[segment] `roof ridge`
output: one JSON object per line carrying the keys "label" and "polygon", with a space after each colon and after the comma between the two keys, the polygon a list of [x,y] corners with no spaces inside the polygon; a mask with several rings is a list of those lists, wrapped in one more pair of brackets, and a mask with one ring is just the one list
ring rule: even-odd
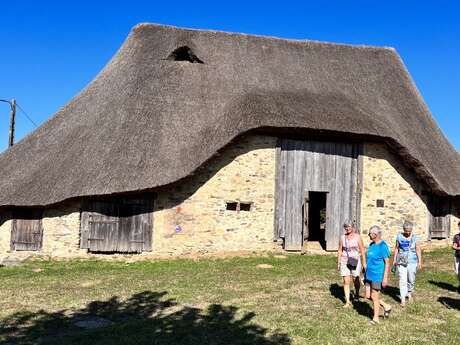
{"label": "roof ridge", "polygon": [[138,32],[144,29],[160,28],[161,29],[171,29],[181,31],[193,31],[220,34],[230,36],[237,36],[252,37],[261,39],[281,41],[283,42],[300,44],[311,43],[320,45],[352,48],[356,49],[375,50],[379,50],[386,51],[384,50],[396,51],[395,47],[385,46],[381,46],[361,44],[340,43],[336,42],[315,40],[311,39],[301,39],[285,38],[276,36],[255,34],[238,32],[233,32],[211,29],[200,29],[196,28],[180,27],[172,25],[144,22],[135,25],[131,30],[133,32]]}

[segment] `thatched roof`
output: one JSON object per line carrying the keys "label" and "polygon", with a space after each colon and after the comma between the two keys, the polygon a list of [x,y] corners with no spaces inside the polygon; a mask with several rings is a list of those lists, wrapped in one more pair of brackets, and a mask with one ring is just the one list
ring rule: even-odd
{"label": "thatched roof", "polygon": [[[189,175],[235,137],[254,128],[300,128],[372,136],[386,141],[410,163],[431,189],[441,194],[460,195],[460,157],[443,135],[433,119],[395,49],[301,41],[210,31],[192,30],[148,24],[142,24],[135,27],[113,59],[87,87],[43,125],[0,156],[0,205],[45,205],[76,197],[138,191],[169,184]],[[184,57],[192,61],[174,61]]]}

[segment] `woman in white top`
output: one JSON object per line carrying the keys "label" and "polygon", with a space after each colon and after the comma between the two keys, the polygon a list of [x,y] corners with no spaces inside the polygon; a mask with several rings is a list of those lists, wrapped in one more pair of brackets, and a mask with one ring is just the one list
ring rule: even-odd
{"label": "woman in white top", "polygon": [[343,224],[344,230],[344,235],[341,236],[338,249],[338,269],[343,279],[343,284],[345,299],[345,303],[344,307],[351,307],[350,298],[350,283],[353,278],[355,290],[355,298],[359,298],[360,280],[360,275],[361,271],[366,269],[366,260],[364,246],[361,238],[359,234],[355,232],[352,223],[347,221]]}
{"label": "woman in white top", "polygon": [[406,304],[406,298],[410,301],[412,297],[412,293],[414,289],[416,276],[417,268],[422,269],[422,252],[418,236],[413,233],[413,222],[405,221],[403,225],[403,232],[397,235],[395,244],[393,265],[398,267],[401,304],[403,308]]}

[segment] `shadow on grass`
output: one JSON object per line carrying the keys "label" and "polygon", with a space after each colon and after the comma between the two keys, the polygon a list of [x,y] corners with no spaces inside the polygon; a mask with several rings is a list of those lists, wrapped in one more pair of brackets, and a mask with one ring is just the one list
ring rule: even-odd
{"label": "shadow on grass", "polygon": [[[353,306],[357,313],[363,316],[372,317],[373,311],[372,302],[362,297],[360,299],[352,302]],[[338,299],[343,303],[345,303],[345,300],[343,291],[343,287],[335,283],[331,284],[329,289],[332,296]],[[389,286],[385,288],[384,294],[390,297],[399,302],[399,298],[397,297],[399,294],[399,288]]]}
{"label": "shadow on grass", "polygon": [[400,294],[399,287],[391,286],[387,286],[382,290],[382,294],[385,296],[388,296],[392,298],[394,301],[399,303],[400,301]]}
{"label": "shadow on grass", "polygon": [[[103,301],[93,301],[84,308],[75,311],[63,310],[52,313],[44,311],[15,313],[0,321],[0,343],[17,344],[161,344],[180,344],[184,345],[201,344],[224,344],[287,345],[292,343],[287,335],[276,331],[270,334],[267,329],[252,322],[255,314],[251,312],[237,316],[238,307],[213,304],[204,310],[192,307],[180,307],[173,299],[165,299],[167,292],[156,292],[146,291],[135,295],[122,302],[116,297]],[[99,323],[100,327],[92,329],[81,329],[77,324],[85,323],[91,327]]]}
{"label": "shadow on grass", "polygon": [[453,309],[460,310],[460,301],[459,299],[455,299],[448,297],[439,297],[438,300],[440,303],[449,309]]}
{"label": "shadow on grass", "polygon": [[345,303],[345,299],[344,294],[343,287],[339,285],[336,283],[330,285],[329,289],[332,296],[338,299],[343,303]]}
{"label": "shadow on grass", "polygon": [[453,292],[455,292],[457,291],[457,287],[449,283],[444,282],[440,281],[436,281],[430,280],[428,282],[431,284],[443,289]]}

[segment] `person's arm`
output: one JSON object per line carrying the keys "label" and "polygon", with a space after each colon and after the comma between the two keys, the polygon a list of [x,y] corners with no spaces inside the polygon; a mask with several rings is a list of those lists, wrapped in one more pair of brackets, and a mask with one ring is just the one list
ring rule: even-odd
{"label": "person's arm", "polygon": [[399,243],[397,239],[395,244],[394,251],[393,265],[397,265],[397,260],[399,253]]}
{"label": "person's arm", "polygon": [[365,272],[367,266],[366,259],[365,250],[361,236],[357,235],[359,236],[359,240],[358,243],[361,256],[362,260],[362,267]]}
{"label": "person's arm", "polygon": [[342,254],[343,248],[342,244],[342,240],[340,239],[339,241],[339,245],[337,253],[337,269],[340,270],[340,262]]}
{"label": "person's arm", "polygon": [[385,268],[384,269],[384,274],[382,283],[382,287],[385,288],[388,284],[388,277],[390,269],[390,261],[389,257],[388,257],[384,259]]}
{"label": "person's arm", "polygon": [[419,241],[416,241],[416,252],[418,263],[418,268],[421,269],[422,269],[422,252],[421,247]]}

